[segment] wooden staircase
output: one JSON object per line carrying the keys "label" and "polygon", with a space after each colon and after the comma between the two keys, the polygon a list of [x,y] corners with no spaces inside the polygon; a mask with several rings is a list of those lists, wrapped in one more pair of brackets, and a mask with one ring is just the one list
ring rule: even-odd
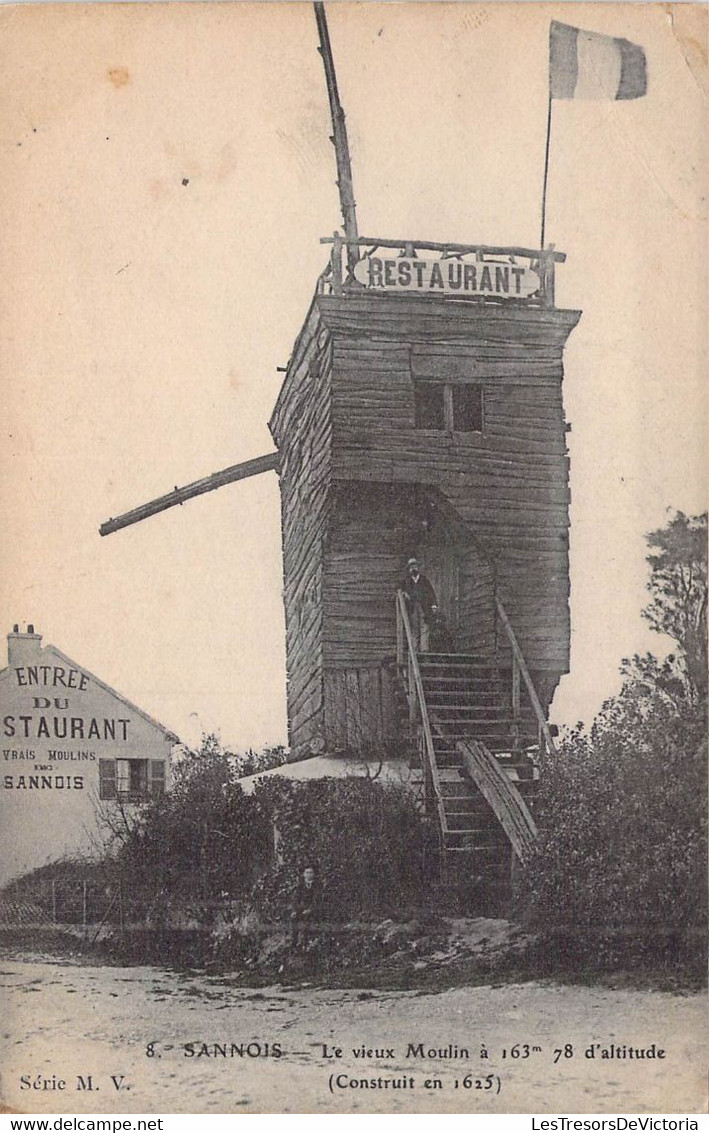
{"label": "wooden staircase", "polygon": [[[536,829],[531,812],[539,774],[534,758],[540,741],[552,745],[551,736],[509,623],[514,670],[502,670],[494,658],[452,653],[417,653],[403,596],[398,601],[400,666],[411,728],[420,754],[426,809],[439,831],[442,879],[448,883],[474,891],[507,893],[515,860],[524,858],[533,845]],[[530,695],[524,705],[520,693],[522,677]]]}
{"label": "wooden staircase", "polygon": [[431,728],[435,758],[439,773],[446,827],[443,833],[444,868],[450,882],[464,875],[478,888],[506,890],[512,870],[512,844],[497,814],[476,783],[466,763],[466,745],[469,740],[477,741],[490,758],[494,758],[530,808],[538,781],[538,770],[523,744],[534,744],[535,732],[528,717],[513,714],[509,686],[491,659],[461,654],[417,654]]}
{"label": "wooden staircase", "polygon": [[461,654],[418,653],[417,658],[434,736],[436,752],[441,758],[438,766],[459,766],[461,761],[456,752],[457,740],[472,738],[480,740],[493,752],[509,752],[514,748],[519,749],[524,738],[530,743],[534,742],[529,718],[520,712],[515,715],[510,696],[499,669],[491,659]]}

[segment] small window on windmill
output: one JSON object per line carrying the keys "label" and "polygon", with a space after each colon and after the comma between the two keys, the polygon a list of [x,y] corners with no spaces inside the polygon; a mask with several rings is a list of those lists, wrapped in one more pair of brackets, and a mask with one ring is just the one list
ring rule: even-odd
{"label": "small window on windmill", "polygon": [[465,433],[483,433],[483,390],[481,385],[467,382],[440,382],[414,381],[415,424],[417,429],[426,430]]}
{"label": "small window on windmill", "polygon": [[470,383],[452,384],[452,426],[454,431],[461,432],[483,432],[483,395],[482,386]]}
{"label": "small window on windmill", "polygon": [[414,389],[415,427],[422,430],[438,430],[442,431],[446,428],[444,403],[445,387],[442,383],[415,381]]}

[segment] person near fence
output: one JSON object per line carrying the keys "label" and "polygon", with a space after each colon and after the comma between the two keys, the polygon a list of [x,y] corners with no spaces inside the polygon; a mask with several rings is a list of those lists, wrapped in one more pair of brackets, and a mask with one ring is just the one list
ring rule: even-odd
{"label": "person near fence", "polygon": [[438,606],[435,591],[428,578],[421,573],[419,561],[414,557],[410,557],[407,562],[406,575],[402,589],[407,605],[417,646],[421,652],[429,652],[431,630],[438,616]]}
{"label": "person near fence", "polygon": [[313,934],[313,927],[321,917],[322,911],[322,890],[314,868],[308,863],[301,873],[296,891],[291,918],[291,944],[294,949],[300,946],[305,947]]}

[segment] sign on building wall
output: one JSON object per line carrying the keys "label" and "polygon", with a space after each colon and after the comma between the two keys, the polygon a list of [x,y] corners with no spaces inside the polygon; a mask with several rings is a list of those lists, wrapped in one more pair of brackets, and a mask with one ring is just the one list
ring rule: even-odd
{"label": "sign on building wall", "polygon": [[368,289],[431,294],[476,295],[508,299],[526,299],[537,293],[541,285],[540,276],[528,266],[516,263],[493,261],[471,261],[456,257],[426,260],[415,257],[391,257],[367,256],[358,262],[354,271],[356,279]]}

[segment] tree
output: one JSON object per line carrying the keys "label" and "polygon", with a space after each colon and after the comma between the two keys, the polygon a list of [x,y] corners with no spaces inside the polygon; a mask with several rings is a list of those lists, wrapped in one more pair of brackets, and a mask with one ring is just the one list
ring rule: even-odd
{"label": "tree", "polygon": [[642,613],[653,629],[672,638],[679,647],[678,659],[681,672],[694,699],[703,699],[707,692],[707,513],[691,517],[678,510],[664,527],[649,533],[646,537],[651,553],[646,557],[652,573],[647,587],[653,598]]}
{"label": "tree", "polygon": [[222,745],[219,735],[215,733],[203,733],[199,749],[188,751],[188,763],[181,766],[192,766],[209,761],[221,761],[232,770],[237,779],[263,772],[286,763],[288,759],[288,753],[284,745],[266,745],[260,753],[251,748],[243,753],[234,752]]}

